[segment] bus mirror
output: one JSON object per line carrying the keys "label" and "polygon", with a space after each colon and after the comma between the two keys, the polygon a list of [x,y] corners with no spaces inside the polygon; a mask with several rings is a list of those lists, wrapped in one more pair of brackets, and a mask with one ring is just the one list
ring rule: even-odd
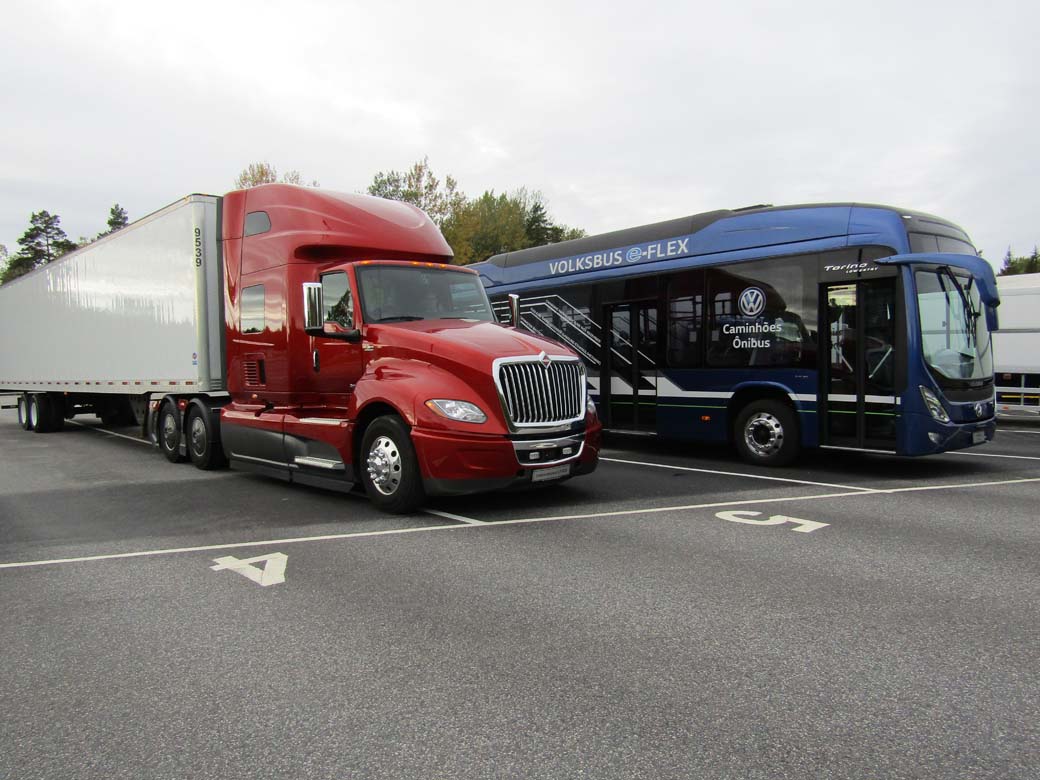
{"label": "bus mirror", "polygon": [[510,317],[510,325],[515,328],[520,327],[520,300],[518,294],[509,294],[508,296]]}
{"label": "bus mirror", "polygon": [[323,322],[323,306],[322,285],[318,283],[303,283],[304,302],[304,331],[311,335],[323,335],[324,331]]}

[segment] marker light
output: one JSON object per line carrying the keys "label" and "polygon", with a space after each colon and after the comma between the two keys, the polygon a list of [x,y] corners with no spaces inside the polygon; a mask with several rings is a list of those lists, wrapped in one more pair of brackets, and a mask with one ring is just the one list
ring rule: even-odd
{"label": "marker light", "polygon": [[475,405],[466,401],[446,399],[433,399],[427,401],[425,405],[434,412],[449,419],[457,421],[477,424],[486,422],[487,417],[483,411]]}
{"label": "marker light", "polygon": [[950,423],[950,418],[937,396],[929,389],[921,385],[919,388],[925,404],[933,418],[942,423]]}

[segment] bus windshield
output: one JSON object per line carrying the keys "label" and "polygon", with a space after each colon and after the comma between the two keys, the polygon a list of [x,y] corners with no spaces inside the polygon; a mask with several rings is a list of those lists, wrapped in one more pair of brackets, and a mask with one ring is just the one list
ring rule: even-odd
{"label": "bus windshield", "polygon": [[942,268],[932,270],[920,270],[915,273],[924,359],[941,380],[967,381],[992,379],[993,367],[991,343],[982,302],[974,278]]}
{"label": "bus windshield", "polygon": [[366,323],[384,323],[439,319],[456,319],[493,321],[494,317],[482,283],[478,275],[429,266],[391,265],[372,264],[358,268],[358,280],[362,308]]}

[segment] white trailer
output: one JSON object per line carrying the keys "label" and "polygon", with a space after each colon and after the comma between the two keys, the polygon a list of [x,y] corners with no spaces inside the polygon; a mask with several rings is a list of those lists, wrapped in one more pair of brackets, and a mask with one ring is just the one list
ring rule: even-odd
{"label": "white trailer", "polygon": [[997,405],[998,413],[1007,416],[1040,416],[1040,273],[996,277],[1001,303],[998,310],[999,328],[993,335]]}
{"label": "white trailer", "polygon": [[143,421],[149,394],[209,392],[225,394],[224,357],[223,277],[219,246],[219,197],[193,194],[22,277],[0,287],[0,392],[18,392],[19,412],[26,419],[36,414],[44,430],[61,426],[65,418],[80,412],[94,412],[107,421]]}

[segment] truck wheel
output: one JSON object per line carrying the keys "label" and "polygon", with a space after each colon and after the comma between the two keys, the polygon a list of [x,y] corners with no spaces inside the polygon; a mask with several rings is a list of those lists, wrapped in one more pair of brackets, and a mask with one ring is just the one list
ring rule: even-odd
{"label": "truck wheel", "polygon": [[17,403],[18,424],[25,430],[30,432],[33,428],[31,422],[29,410],[29,398],[24,392],[18,396]]}
{"label": "truck wheel", "polygon": [[29,418],[31,422],[33,430],[37,433],[46,433],[52,431],[52,420],[53,414],[50,399],[44,394],[31,394],[29,401]]}
{"label": "truck wheel", "polygon": [[226,460],[221,444],[219,434],[208,415],[195,406],[189,413],[187,424],[187,447],[191,461],[198,468],[202,470],[210,470],[220,468],[226,464]]}
{"label": "truck wheel", "polygon": [[179,423],[179,416],[172,404],[166,402],[163,406],[159,416],[159,427],[158,434],[160,448],[167,459],[173,463],[183,462],[185,458],[180,452],[181,433]]}
{"label": "truck wheel", "polygon": [[773,400],[758,400],[750,403],[741,410],[737,417],[734,429],[734,442],[742,458],[750,463],[768,466],[779,466],[788,464],[797,456],[799,449],[799,431],[794,411],[785,403]]}
{"label": "truck wheel", "polygon": [[359,466],[366,492],[376,506],[385,511],[398,514],[414,511],[422,504],[425,498],[419,467],[409,430],[399,417],[388,415],[375,419],[365,431],[360,454],[362,461]]}
{"label": "truck wheel", "polygon": [[49,417],[48,426],[50,431],[54,432],[58,432],[63,430],[65,426],[65,400],[63,396],[59,394],[48,394],[47,399],[47,406],[49,409]]}

